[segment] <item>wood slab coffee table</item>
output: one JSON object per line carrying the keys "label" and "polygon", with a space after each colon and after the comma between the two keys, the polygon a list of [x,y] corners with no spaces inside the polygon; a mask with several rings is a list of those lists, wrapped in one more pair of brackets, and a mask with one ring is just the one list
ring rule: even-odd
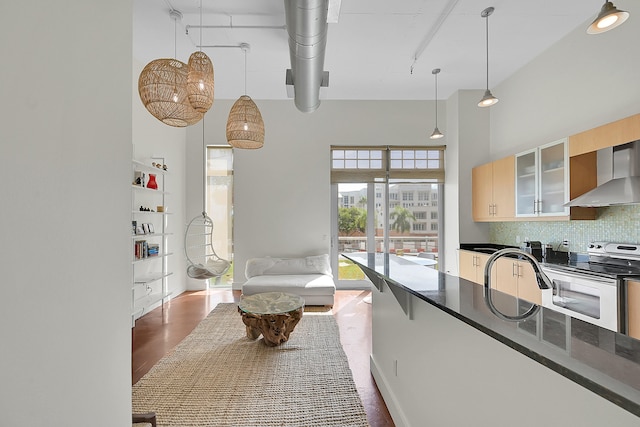
{"label": "wood slab coffee table", "polygon": [[302,317],[304,306],[304,299],[297,295],[281,292],[265,292],[247,296],[243,295],[238,303],[238,310],[246,327],[247,338],[256,340],[262,333],[264,342],[267,346],[277,346],[288,340],[290,334]]}

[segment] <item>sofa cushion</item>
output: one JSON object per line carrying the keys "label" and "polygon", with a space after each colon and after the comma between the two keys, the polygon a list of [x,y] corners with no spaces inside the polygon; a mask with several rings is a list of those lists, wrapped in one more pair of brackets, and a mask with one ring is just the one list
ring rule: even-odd
{"label": "sofa cushion", "polygon": [[248,280],[256,276],[267,275],[288,275],[321,274],[332,276],[328,253],[323,255],[311,256],[300,258],[273,258],[269,257],[249,259],[246,264],[245,275]]}
{"label": "sofa cushion", "polygon": [[331,276],[323,274],[314,274],[288,275],[265,275],[255,276],[247,280],[243,285],[242,290],[243,294],[248,295],[264,292],[283,292],[292,293],[303,297],[314,295],[331,295],[335,294],[335,285]]}

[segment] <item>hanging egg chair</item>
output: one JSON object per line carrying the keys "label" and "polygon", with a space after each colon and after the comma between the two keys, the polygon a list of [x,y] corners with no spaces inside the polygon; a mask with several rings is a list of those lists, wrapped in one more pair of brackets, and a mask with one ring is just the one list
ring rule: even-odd
{"label": "hanging egg chair", "polygon": [[190,278],[199,279],[208,279],[222,276],[229,270],[231,263],[227,260],[222,259],[217,255],[213,246],[213,221],[207,216],[206,212],[202,212],[202,214],[192,219],[188,225],[185,234],[184,248],[187,261],[187,274]]}

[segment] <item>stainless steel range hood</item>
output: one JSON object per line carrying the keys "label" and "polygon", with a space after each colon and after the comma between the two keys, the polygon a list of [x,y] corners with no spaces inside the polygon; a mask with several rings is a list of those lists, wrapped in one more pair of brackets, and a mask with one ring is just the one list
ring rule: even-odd
{"label": "stainless steel range hood", "polygon": [[625,144],[600,150],[597,154],[598,158],[598,186],[592,190],[570,201],[564,206],[597,207],[633,204],[640,203],[640,140]]}
{"label": "stainless steel range hood", "polygon": [[289,37],[291,68],[286,74],[286,83],[288,87],[293,86],[294,96],[294,103],[300,112],[314,112],[320,105],[319,95],[321,86],[328,87],[328,72],[323,71],[328,27],[327,21],[328,9],[327,0],[284,0],[287,30]]}

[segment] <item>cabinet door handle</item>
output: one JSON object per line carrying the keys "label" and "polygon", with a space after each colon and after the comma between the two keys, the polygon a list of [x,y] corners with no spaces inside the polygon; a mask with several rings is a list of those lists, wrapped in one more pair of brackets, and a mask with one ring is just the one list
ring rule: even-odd
{"label": "cabinet door handle", "polygon": [[518,267],[517,263],[512,263],[512,275],[513,277],[517,277],[518,276],[518,272],[517,267]]}
{"label": "cabinet door handle", "polygon": [[518,277],[522,277],[522,267],[523,269],[522,265],[518,264],[517,265],[518,269],[517,270],[518,274],[517,275]]}
{"label": "cabinet door handle", "polygon": [[537,214],[542,212],[541,206],[542,204],[542,200],[534,200],[534,214]]}

